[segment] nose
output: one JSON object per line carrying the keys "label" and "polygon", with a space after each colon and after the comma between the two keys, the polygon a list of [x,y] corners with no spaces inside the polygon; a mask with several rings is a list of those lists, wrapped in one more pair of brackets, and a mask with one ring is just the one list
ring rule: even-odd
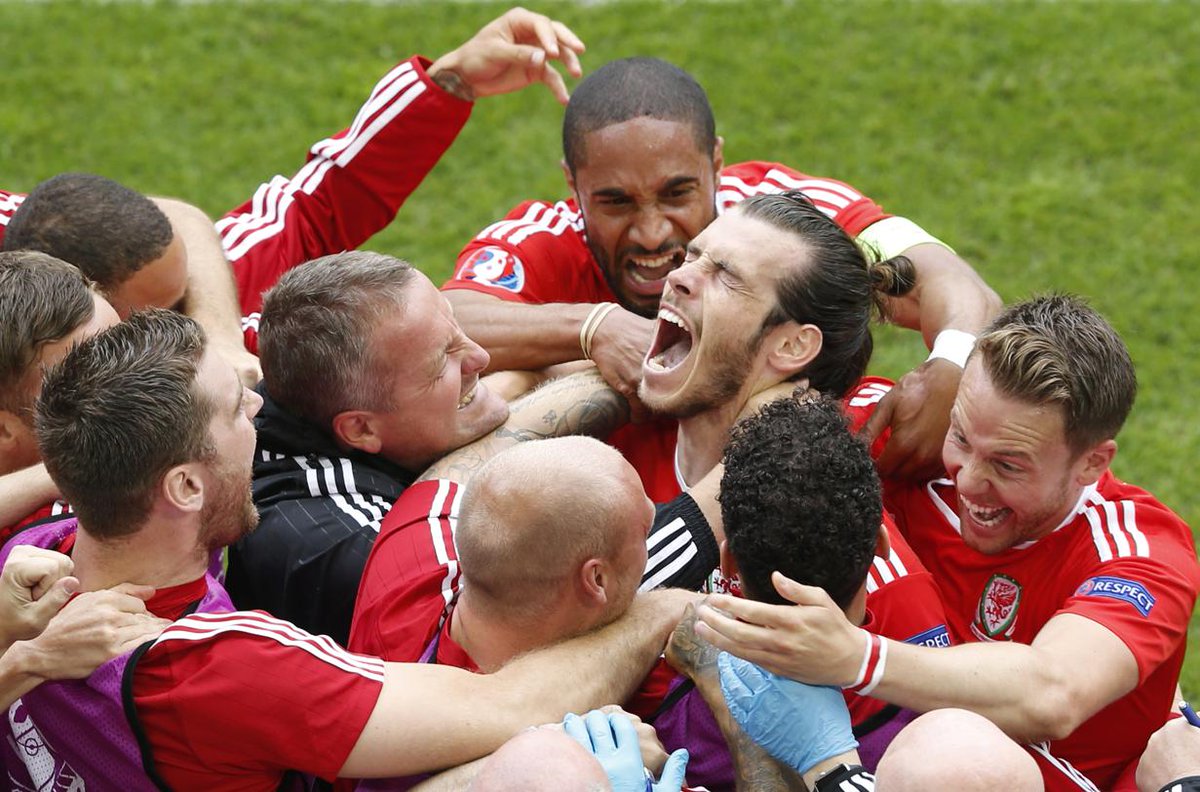
{"label": "nose", "polygon": [[683,264],[668,273],[666,280],[667,286],[674,292],[685,295],[690,295],[694,287],[696,275],[695,263],[686,261]]}
{"label": "nose", "polygon": [[656,251],[670,238],[672,225],[668,219],[657,206],[650,206],[640,207],[629,234],[630,241],[648,251]]}
{"label": "nose", "polygon": [[263,397],[253,389],[244,387],[244,410],[248,418],[253,419],[263,405]]}
{"label": "nose", "polygon": [[465,373],[472,374],[483,371],[487,368],[490,362],[490,355],[485,349],[469,338],[467,340],[467,347],[463,365]]}

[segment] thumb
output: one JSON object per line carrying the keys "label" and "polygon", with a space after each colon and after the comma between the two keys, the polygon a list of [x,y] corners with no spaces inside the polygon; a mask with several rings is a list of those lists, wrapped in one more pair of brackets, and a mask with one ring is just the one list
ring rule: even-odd
{"label": "thumb", "polygon": [[28,606],[37,615],[40,623],[45,624],[68,602],[73,594],[79,590],[80,584],[77,578],[70,576],[59,579],[40,597]]}
{"label": "thumb", "polygon": [[668,759],[661,774],[659,781],[653,785],[653,792],[680,792],[684,781],[689,755],[688,750],[681,748],[672,753]]}
{"label": "thumb", "polygon": [[873,444],[891,423],[893,418],[895,401],[893,397],[894,389],[881,399],[859,432],[860,438],[864,439],[868,445]]}

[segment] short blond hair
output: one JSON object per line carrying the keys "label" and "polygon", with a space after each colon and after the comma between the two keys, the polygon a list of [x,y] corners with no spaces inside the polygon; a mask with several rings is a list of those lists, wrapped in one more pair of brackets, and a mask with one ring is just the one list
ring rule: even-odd
{"label": "short blond hair", "polygon": [[1035,297],[1005,310],[977,340],[974,354],[979,356],[992,384],[1005,395],[1035,405],[1058,405],[1063,411],[1066,440],[1076,453],[1117,435],[1132,408],[1137,392],[1136,374],[1127,347],[1114,328],[1082,298],[1062,293]]}

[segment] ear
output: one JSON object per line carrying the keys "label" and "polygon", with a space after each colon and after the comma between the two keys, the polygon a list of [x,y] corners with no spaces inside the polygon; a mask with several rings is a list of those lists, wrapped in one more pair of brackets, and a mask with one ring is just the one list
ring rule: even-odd
{"label": "ear", "polygon": [[368,411],[356,410],[348,410],[335,415],[332,422],[332,432],[335,439],[339,444],[349,448],[360,450],[370,454],[378,454],[381,449],[382,442],[375,429],[375,414]]}
{"label": "ear", "polygon": [[604,562],[597,558],[591,558],[584,562],[579,571],[579,578],[584,599],[590,604],[601,606],[607,603],[608,598],[607,587],[609,582]]}
{"label": "ear", "polygon": [[1116,454],[1118,446],[1115,439],[1108,439],[1087,450],[1081,454],[1077,463],[1078,469],[1075,479],[1076,483],[1082,486],[1088,486],[1095,483],[1110,466]]}
{"label": "ear", "polygon": [[17,429],[21,423],[20,419],[15,413],[5,410],[0,410],[0,455],[9,449],[16,445],[18,437]]}
{"label": "ear", "polygon": [[559,161],[569,190],[575,195],[577,204],[580,203],[578,195],[576,191],[575,178],[567,162],[564,159]]}
{"label": "ear", "polygon": [[874,552],[876,556],[883,558],[887,558],[891,551],[891,544],[889,534],[884,523],[881,522],[877,536],[877,540]]}
{"label": "ear", "polygon": [[822,348],[823,337],[820,328],[811,324],[800,324],[793,321],[787,321],[770,331],[767,338],[767,362],[771,369],[782,375],[782,379],[788,379],[804,370],[818,355]]}
{"label": "ear", "polygon": [[712,158],[714,167],[714,171],[718,173],[723,167],[723,148],[724,140],[722,136],[717,136],[713,149],[713,154]]}
{"label": "ear", "polygon": [[205,486],[197,463],[185,463],[169,469],[160,482],[160,495],[166,503],[176,510],[187,513],[196,513],[202,509],[205,495]]}
{"label": "ear", "polygon": [[719,567],[722,574],[726,579],[734,579],[738,576],[739,570],[735,559],[729,550],[727,540],[723,539],[719,542]]}

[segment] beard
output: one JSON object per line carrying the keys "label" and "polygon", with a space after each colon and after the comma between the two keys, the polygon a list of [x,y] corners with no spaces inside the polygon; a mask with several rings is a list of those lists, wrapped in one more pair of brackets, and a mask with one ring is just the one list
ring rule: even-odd
{"label": "beard", "polygon": [[198,541],[203,550],[210,552],[227,547],[249,533],[258,525],[259,515],[251,496],[249,471],[243,473],[230,467],[217,469],[215,492],[212,498],[206,499],[201,512],[201,530]]}
{"label": "beard", "polygon": [[[639,390],[639,397],[652,412],[678,419],[684,419],[721,406],[735,398],[745,384],[757,353],[761,338],[757,337],[747,342],[739,344],[722,342],[710,352],[708,360],[698,359],[695,363],[692,380],[686,383],[684,391],[661,397],[647,394],[644,384]],[[704,354],[703,350],[696,348],[694,354]]]}

